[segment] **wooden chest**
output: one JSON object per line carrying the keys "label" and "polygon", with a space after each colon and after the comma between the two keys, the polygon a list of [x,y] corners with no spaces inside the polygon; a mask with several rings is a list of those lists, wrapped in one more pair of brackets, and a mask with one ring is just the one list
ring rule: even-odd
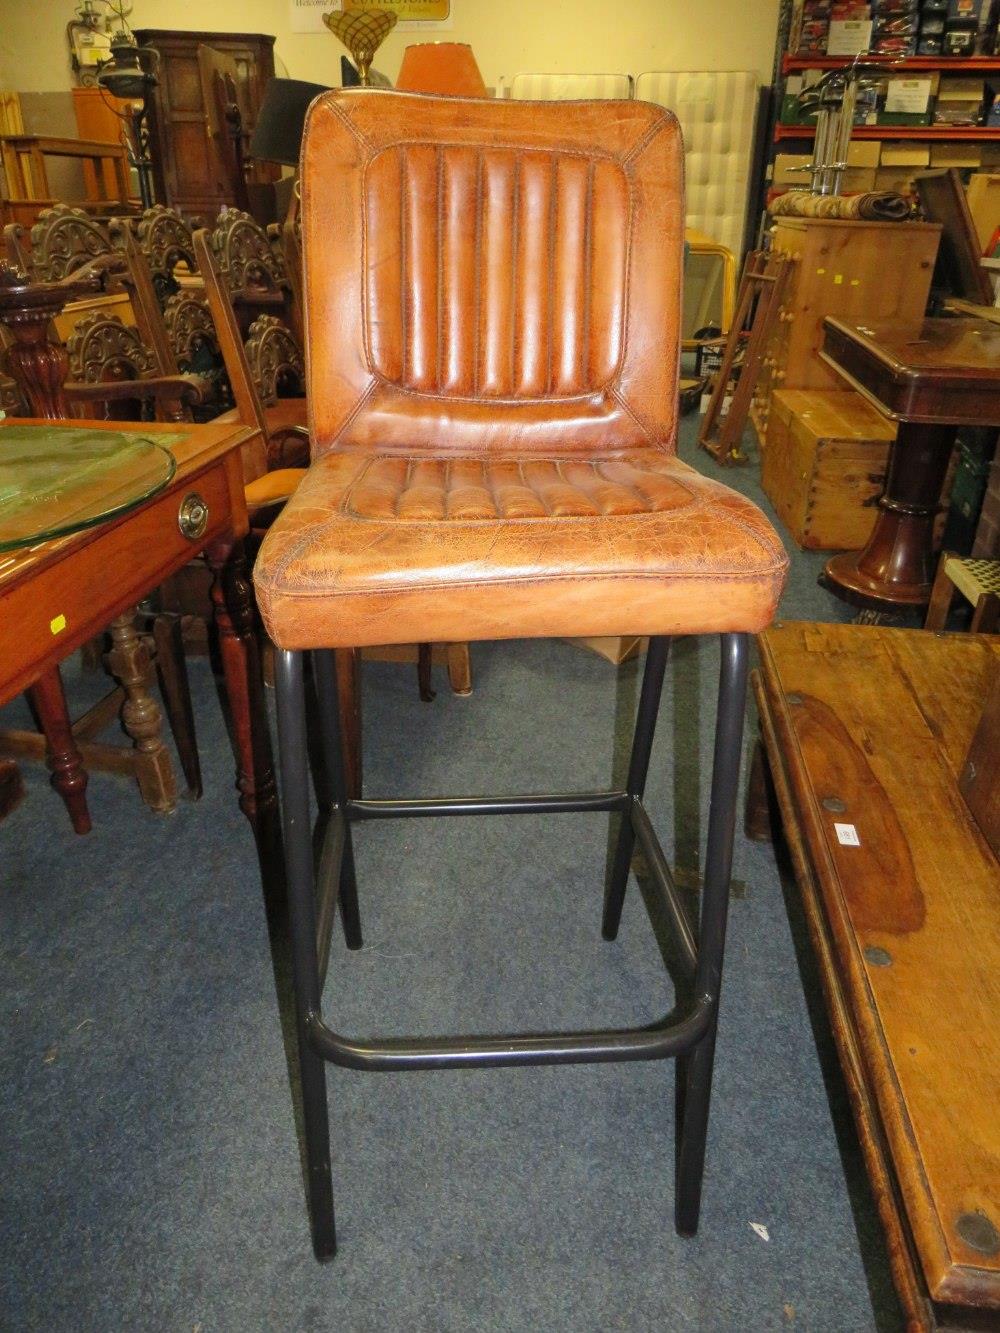
{"label": "wooden chest", "polygon": [[843,382],[817,355],[823,340],[822,318],[833,314],[852,321],[921,320],[926,306],[941,231],[936,223],[884,223],[784,217],[775,220],[771,238],[774,251],[792,258],[792,267],[779,316],[765,353],[762,371],[754,396],[754,420],[761,434],[765,431],[773,393],[779,390],[800,389],[842,390]]}
{"label": "wooden chest", "polygon": [[862,548],[869,537],[876,517],[876,502],[883,489],[889,447],[895,437],[895,426],[850,390],[828,391],[783,390],[774,394],[762,454],[762,487],[798,546],[818,550],[852,550]]}

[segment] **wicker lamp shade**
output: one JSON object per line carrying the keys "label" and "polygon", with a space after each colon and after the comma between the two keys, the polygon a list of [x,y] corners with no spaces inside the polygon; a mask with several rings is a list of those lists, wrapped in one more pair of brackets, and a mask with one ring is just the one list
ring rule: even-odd
{"label": "wicker lamp shade", "polygon": [[370,65],[377,50],[397,21],[396,12],[389,10],[334,12],[322,16],[324,24],[338,37],[349,50],[357,68],[361,85],[368,86]]}
{"label": "wicker lamp shade", "polygon": [[486,87],[470,45],[462,43],[427,43],[407,46],[395,86],[399,90],[422,93],[478,97],[486,97]]}

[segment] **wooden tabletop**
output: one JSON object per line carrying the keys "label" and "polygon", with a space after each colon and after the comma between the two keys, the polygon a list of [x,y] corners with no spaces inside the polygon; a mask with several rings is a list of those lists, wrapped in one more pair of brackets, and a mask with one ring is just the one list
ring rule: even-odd
{"label": "wooden tabletop", "polygon": [[819,356],[888,417],[896,420],[943,425],[1000,425],[1000,328],[994,321],[978,318],[938,318],[915,323],[854,324],[830,315],[823,320],[824,340]]}
{"label": "wooden tabletop", "polygon": [[[1000,1308],[1000,866],[957,789],[959,777],[985,698],[990,673],[1000,662],[1000,638],[846,625],[785,623],[760,636],[761,668],[757,684],[763,731],[790,842],[801,839],[796,867],[840,1053],[881,1211],[898,1208],[907,1246],[932,1301]],[[879,1143],[885,1141],[885,1180],[880,1188]]]}
{"label": "wooden tabletop", "polygon": [[[239,450],[254,434],[242,425],[141,423],[141,432],[168,437],[178,466],[170,485],[139,507],[97,527],[15,551],[0,553],[0,633],[6,649],[0,656],[0,703],[9,699],[107,625],[122,609],[134,604],[171,573],[192,559],[213,537],[225,532],[240,538],[248,529]],[[178,528],[178,506],[191,491],[200,493],[210,512],[204,539],[192,544]],[[0,449],[3,430],[12,425],[36,424],[41,429],[51,428],[51,421],[0,420]],[[121,431],[123,423],[86,421],[87,428]]]}

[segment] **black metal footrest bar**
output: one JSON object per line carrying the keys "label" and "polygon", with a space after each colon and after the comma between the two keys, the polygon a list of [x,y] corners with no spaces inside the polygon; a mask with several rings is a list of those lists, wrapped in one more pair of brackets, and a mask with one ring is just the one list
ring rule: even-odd
{"label": "black metal footrest bar", "polygon": [[340,1036],[325,1025],[318,1013],[310,1013],[307,1023],[310,1043],[316,1052],[336,1065],[367,1071],[418,1070],[467,1067],[477,1068],[565,1063],[617,1062],[673,1058],[695,1045],[707,1031],[714,1015],[714,1003],[708,995],[699,996],[682,1017],[637,1029],[612,1029],[484,1036],[399,1037],[358,1042]]}
{"label": "black metal footrest bar", "polygon": [[631,798],[624,790],[550,794],[417,799],[347,800],[344,807],[347,818],[354,820],[438,816],[612,812],[627,810]]}
{"label": "black metal footrest bar", "polygon": [[[603,1029],[566,1032],[472,1036],[406,1037],[353,1041],[328,1029],[318,1011],[309,1015],[309,1040],[317,1052],[334,1063],[359,1070],[387,1070],[648,1060],[674,1057],[696,1043],[707,1029],[715,1006],[712,997],[703,993],[683,1016],[637,1029]],[[317,947],[321,982],[325,978],[334,913],[349,820],[432,815],[622,811],[645,856],[655,900],[671,925],[685,975],[693,978],[697,965],[697,944],[687,913],[678,895],[668,863],[641,802],[625,792],[610,792],[417,800],[349,801],[332,810],[319,858],[316,877]]]}

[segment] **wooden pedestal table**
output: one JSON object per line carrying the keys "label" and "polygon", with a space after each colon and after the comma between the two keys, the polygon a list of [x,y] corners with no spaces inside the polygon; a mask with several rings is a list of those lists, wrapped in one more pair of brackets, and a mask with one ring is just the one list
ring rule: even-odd
{"label": "wooden pedestal table", "polygon": [[884,416],[899,423],[897,437],[889,452],[885,489],[878,503],[878,516],[868,544],[859,552],[848,552],[830,558],[819,581],[831,591],[854,606],[878,612],[927,607],[933,582],[933,527],[958,426],[1000,426],[1000,326],[981,319],[933,319],[911,324],[855,325],[830,317],[825,319],[822,359]]}
{"label": "wooden pedestal table", "polygon": [[[789,623],[768,629],[759,639],[761,666],[754,676],[762,739],[867,1169],[886,1236],[893,1275],[911,1331],[948,1327],[984,1329],[1000,1327],[1000,930],[1000,865],[959,791],[992,673],[1000,666],[1000,638],[852,625]],[[748,832],[758,819],[748,807]]]}
{"label": "wooden pedestal table", "polygon": [[[132,617],[136,604],[169,576],[203,552],[214,574],[212,593],[233,730],[241,808],[253,827],[266,886],[283,883],[275,782],[254,627],[252,598],[240,541],[248,530],[240,452],[254,432],[239,426],[210,424],[185,426],[145,423],[138,429],[147,440],[167,439],[174,466],[169,480],[148,498],[107,518],[115,493],[114,476],[95,472],[91,495],[76,493],[72,512],[56,515],[60,522],[38,524],[39,540],[0,555],[0,704],[35,685],[49,691],[49,715],[62,716],[61,736],[49,735],[54,785],[78,818],[85,818],[85,776],[73,737],[58,672],[58,663],[111,623],[112,627],[111,667],[126,692],[125,725],[144,758],[137,771],[155,773],[164,756],[158,705],[147,689]],[[70,436],[135,429],[135,423],[73,422],[7,421],[0,422],[0,459],[15,482],[12,441],[25,439],[27,426],[47,440],[60,429]],[[11,541],[11,523],[0,506],[0,535]],[[75,527],[80,529],[45,541],[42,535]],[[69,445],[57,441],[54,455],[60,459]]]}

